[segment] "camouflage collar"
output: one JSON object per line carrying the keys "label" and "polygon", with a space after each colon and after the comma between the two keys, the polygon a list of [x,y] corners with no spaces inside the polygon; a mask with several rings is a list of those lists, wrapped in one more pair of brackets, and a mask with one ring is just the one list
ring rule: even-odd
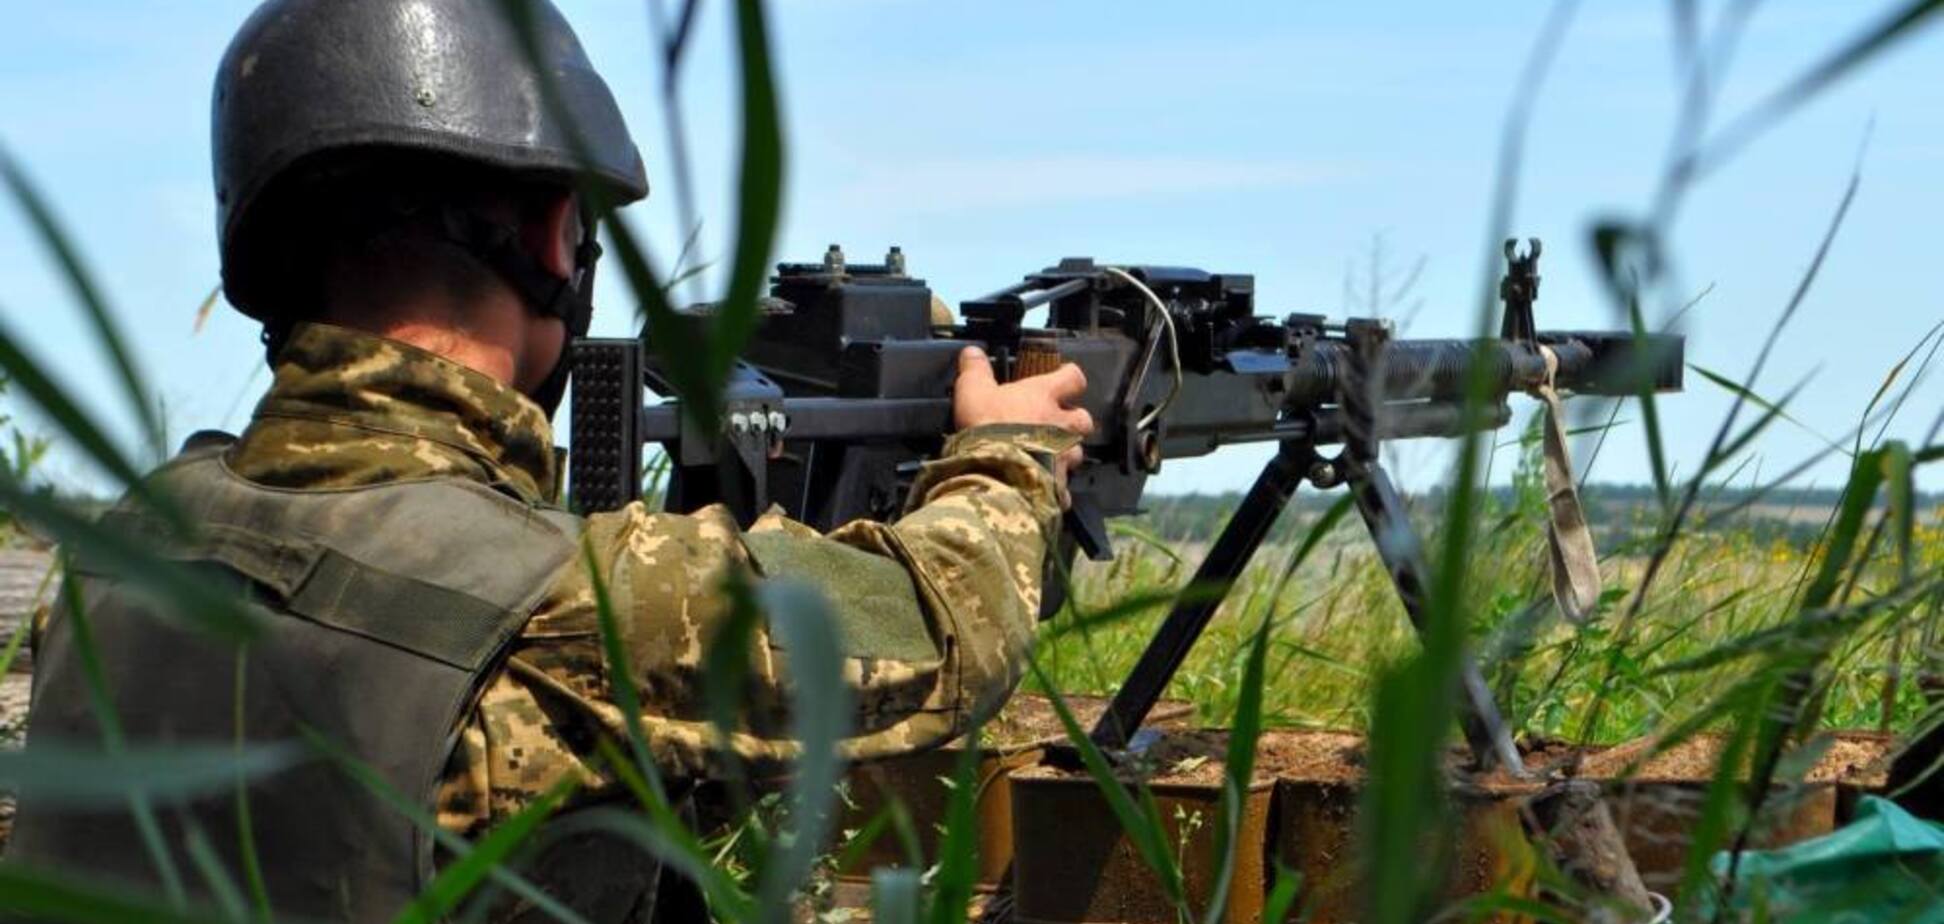
{"label": "camouflage collar", "polygon": [[425,472],[398,471],[399,453],[386,453],[390,479],[453,471],[435,457],[454,450],[476,464],[487,481],[521,499],[536,503],[553,497],[556,473],[551,426],[544,412],[524,395],[488,375],[406,343],[331,325],[311,323],[297,326],[277,358],[274,384],[256,408],[252,431],[280,420],[316,422],[365,432],[343,438],[369,442],[387,435],[409,439],[418,447],[401,455],[426,459]]}

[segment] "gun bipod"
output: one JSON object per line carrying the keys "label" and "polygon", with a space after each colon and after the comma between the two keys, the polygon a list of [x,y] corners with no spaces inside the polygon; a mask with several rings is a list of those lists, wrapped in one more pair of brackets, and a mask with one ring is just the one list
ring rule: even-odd
{"label": "gun bipod", "polygon": [[[1225,597],[1303,481],[1327,488],[1347,481],[1362,517],[1415,628],[1424,632],[1425,569],[1421,545],[1392,483],[1379,463],[1359,463],[1348,458],[1324,459],[1309,441],[1286,441],[1266,465],[1186,587],[1197,591],[1178,600],[1091,732],[1092,741],[1106,749],[1123,749],[1159,699]],[[1501,766],[1515,775],[1523,775],[1523,762],[1477,665],[1467,655],[1461,665],[1460,725],[1478,769]]]}
{"label": "gun bipod", "polygon": [[1123,748],[1148,715],[1226,595],[1319,457],[1309,441],[1284,441],[1262,471],[1203,560],[1183,595],[1176,603],[1092,730],[1091,738],[1104,748]]}
{"label": "gun bipod", "polygon": [[[1426,576],[1422,546],[1401,499],[1381,464],[1372,462],[1353,466],[1345,473],[1359,513],[1415,629],[1422,638],[1427,630],[1424,600]],[[1461,655],[1459,682],[1461,692],[1459,722],[1477,768],[1486,771],[1498,765],[1514,776],[1524,776],[1523,761],[1477,663],[1467,654]]]}

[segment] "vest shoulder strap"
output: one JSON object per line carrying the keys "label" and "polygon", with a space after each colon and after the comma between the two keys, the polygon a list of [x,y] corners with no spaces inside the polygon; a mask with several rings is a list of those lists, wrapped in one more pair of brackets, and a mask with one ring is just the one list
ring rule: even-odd
{"label": "vest shoulder strap", "polygon": [[112,527],[146,535],[150,545],[175,560],[215,562],[245,577],[275,599],[276,608],[323,625],[364,636],[470,671],[478,670],[521,628],[560,568],[572,561],[579,542],[578,519],[562,511],[526,505],[487,487],[458,479],[435,479],[346,489],[294,490],[256,485],[229,470],[218,447],[187,453],[155,473],[151,485],[174,501],[196,527],[193,535],[179,536],[127,503],[108,513]]}

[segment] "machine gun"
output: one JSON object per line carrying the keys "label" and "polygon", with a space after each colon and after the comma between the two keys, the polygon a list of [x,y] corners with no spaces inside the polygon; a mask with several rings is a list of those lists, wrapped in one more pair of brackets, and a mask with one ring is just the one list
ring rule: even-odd
{"label": "machine gun", "polygon": [[[1279,320],[1257,315],[1253,276],[1165,266],[1112,266],[1071,258],[987,296],[962,303],[958,322],[935,312],[932,293],[893,246],[882,264],[852,264],[834,244],[820,263],[780,263],[759,326],[726,388],[720,431],[704,432],[672,402],[642,404],[642,389],[672,393],[640,340],[584,339],[575,343],[570,478],[573,504],[582,511],[613,509],[639,498],[644,444],[660,443],[672,461],[664,504],[677,512],[725,501],[746,525],[774,502],[792,517],[824,530],[855,518],[894,519],[919,463],[937,453],[951,428],[951,393],[958,354],[968,343],[984,347],[1001,382],[1077,363],[1089,382],[1082,404],[1097,423],[1084,445],[1086,462],[1069,475],[1072,503],[1055,556],[1062,565],[1081,552],[1098,561],[1113,555],[1105,518],[1136,513],[1146,480],[1168,459],[1205,455],[1230,444],[1272,442],[1279,446],[1198,568],[1192,585],[1209,591],[1177,603],[1092,734],[1104,746],[1125,747],[1302,481],[1324,488],[1347,484],[1414,624],[1422,628],[1426,570],[1418,540],[1377,452],[1381,440],[1454,435],[1507,423],[1509,394],[1550,384],[1563,392],[1619,396],[1681,388],[1682,338],[1624,332],[1539,332],[1533,322],[1539,243],[1522,255],[1506,242],[1505,314],[1499,339],[1394,340],[1388,321],[1291,314]],[[1467,661],[1461,725],[1479,765],[1521,765],[1480,672]],[[1062,585],[1049,580],[1045,615],[1057,609]],[[1027,313],[1046,307],[1043,325],[1027,326]],[[1480,384],[1485,401],[1467,401]]]}

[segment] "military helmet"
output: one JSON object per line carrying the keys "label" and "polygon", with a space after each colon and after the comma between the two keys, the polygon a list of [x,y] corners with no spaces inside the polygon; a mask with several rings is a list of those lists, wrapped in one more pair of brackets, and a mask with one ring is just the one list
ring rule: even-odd
{"label": "military helmet", "polygon": [[[377,151],[453,158],[471,165],[533,176],[591,180],[615,206],[641,199],[649,190],[644,166],[610,90],[593,68],[565,18],[546,0],[502,5],[480,0],[268,0],[242,26],[223,57],[214,87],[212,133],[219,236],[225,289],[233,305],[258,320],[274,319],[268,281],[253,269],[260,206],[280,178],[338,154]],[[524,41],[529,37],[551,79],[557,105],[551,105]],[[527,10],[526,32],[514,20],[518,7]]]}

